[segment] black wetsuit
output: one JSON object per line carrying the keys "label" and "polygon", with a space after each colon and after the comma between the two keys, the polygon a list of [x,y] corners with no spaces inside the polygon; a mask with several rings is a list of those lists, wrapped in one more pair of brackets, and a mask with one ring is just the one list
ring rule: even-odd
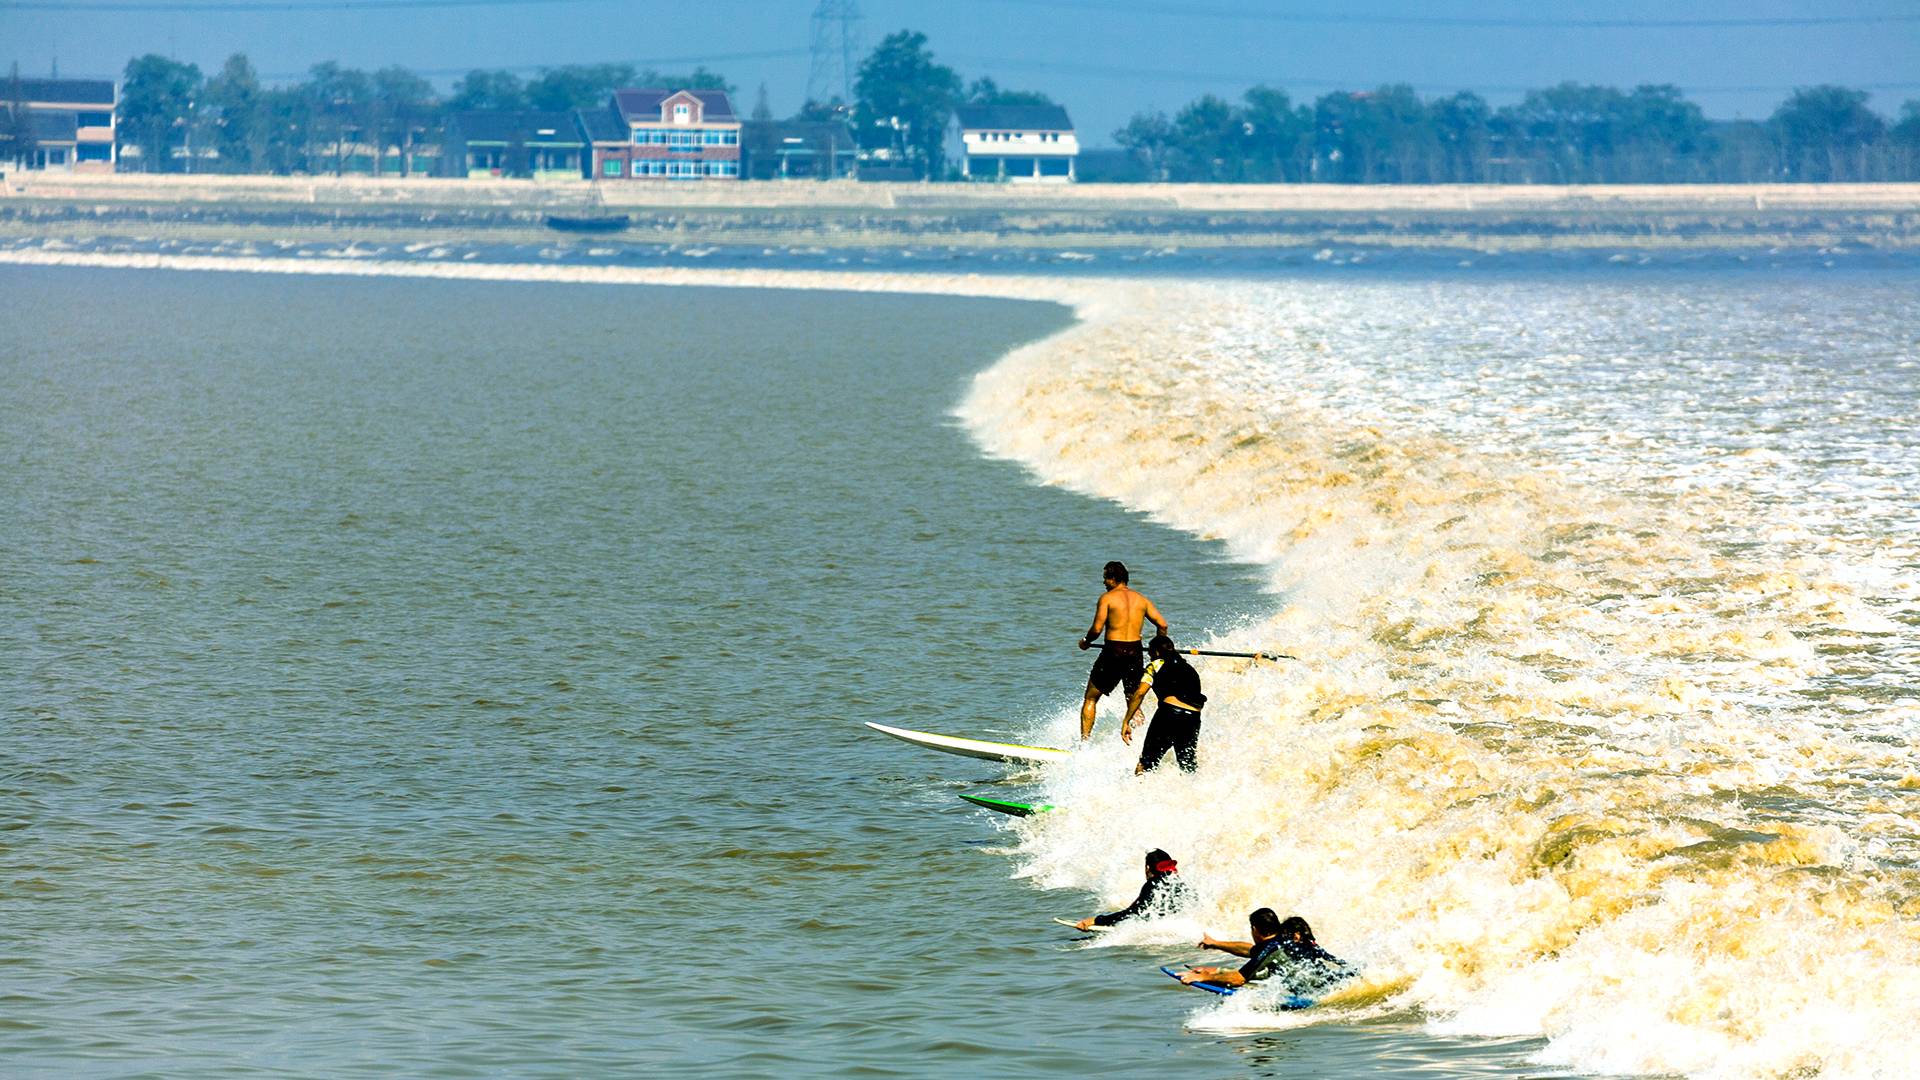
{"label": "black wetsuit", "polygon": [[1127,919],[1169,914],[1185,905],[1191,894],[1184,882],[1177,877],[1177,871],[1164,874],[1153,874],[1148,876],[1135,900],[1125,909],[1096,916],[1093,921],[1097,926],[1111,926]]}
{"label": "black wetsuit", "polygon": [[1197,670],[1176,655],[1166,659],[1156,659],[1147,666],[1141,678],[1152,686],[1160,701],[1143,742],[1140,763],[1145,770],[1153,770],[1167,751],[1172,749],[1182,771],[1193,772],[1197,767],[1196,750],[1202,715],[1198,710],[1169,704],[1164,700],[1170,696],[1197,707],[1204,707],[1205,700]]}
{"label": "black wetsuit", "polygon": [[1255,945],[1240,973],[1249,983],[1277,976],[1292,993],[1310,997],[1321,993],[1354,974],[1349,966],[1313,942],[1297,942],[1277,937]]}

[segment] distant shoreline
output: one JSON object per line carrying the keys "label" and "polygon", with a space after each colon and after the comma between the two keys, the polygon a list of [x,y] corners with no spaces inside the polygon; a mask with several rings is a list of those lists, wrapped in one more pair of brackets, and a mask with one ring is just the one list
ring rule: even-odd
{"label": "distant shoreline", "polygon": [[202,242],[326,241],[384,243],[565,243],[569,238],[547,227],[545,216],[603,210],[628,215],[631,227],[594,244],[810,245],[836,249],[946,248],[1259,250],[1341,245],[1495,252],[1863,247],[1920,251],[1920,184],[1507,186],[1467,185],[1388,186],[1167,184],[1038,186],[829,182],[621,183],[233,176],[11,174],[0,188],[0,239],[92,240],[143,237]]}

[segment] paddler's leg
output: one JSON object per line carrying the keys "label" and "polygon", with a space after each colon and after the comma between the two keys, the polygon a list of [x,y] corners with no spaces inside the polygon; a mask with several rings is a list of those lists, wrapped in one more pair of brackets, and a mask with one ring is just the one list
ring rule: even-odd
{"label": "paddler's leg", "polygon": [[1081,739],[1089,739],[1094,726],[1097,708],[1102,693],[1097,686],[1090,682],[1086,689],[1081,709],[1080,724]]}
{"label": "paddler's leg", "polygon": [[1202,717],[1195,713],[1182,717],[1182,722],[1174,737],[1173,749],[1181,770],[1190,773],[1197,771],[1197,743]]}

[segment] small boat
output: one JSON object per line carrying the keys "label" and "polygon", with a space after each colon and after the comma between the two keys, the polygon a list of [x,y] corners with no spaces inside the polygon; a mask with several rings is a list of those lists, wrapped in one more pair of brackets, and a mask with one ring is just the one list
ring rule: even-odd
{"label": "small boat", "polygon": [[562,231],[585,233],[611,233],[627,229],[631,223],[629,215],[622,214],[574,215],[550,214],[543,219],[548,227]]}

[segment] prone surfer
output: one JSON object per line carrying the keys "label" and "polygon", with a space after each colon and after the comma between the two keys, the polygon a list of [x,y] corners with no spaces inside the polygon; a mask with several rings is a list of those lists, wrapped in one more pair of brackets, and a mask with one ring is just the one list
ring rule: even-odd
{"label": "prone surfer", "polygon": [[1177,877],[1177,863],[1165,850],[1155,849],[1145,853],[1145,881],[1135,900],[1126,908],[1113,912],[1087,917],[1074,924],[1077,929],[1084,931],[1097,927],[1109,927],[1128,919],[1167,914],[1184,906],[1191,894],[1184,881]]}
{"label": "prone surfer", "polygon": [[1172,749],[1181,770],[1191,773],[1197,769],[1196,749],[1206,695],[1201,692],[1201,680],[1196,670],[1177,651],[1172,640],[1163,633],[1155,636],[1148,644],[1150,660],[1130,695],[1120,731],[1122,742],[1130,744],[1132,727],[1148,689],[1154,689],[1159,705],[1149,725],[1135,775],[1154,769],[1167,751]]}
{"label": "prone surfer", "polygon": [[1249,914],[1253,942],[1216,940],[1204,934],[1199,946],[1204,949],[1215,949],[1248,959],[1240,968],[1194,967],[1178,975],[1182,983],[1208,982],[1231,988],[1279,975],[1293,993],[1311,996],[1352,975],[1351,967],[1319,946],[1307,921],[1295,915],[1282,922],[1271,908],[1260,908]]}
{"label": "prone surfer", "polygon": [[1128,569],[1120,561],[1109,561],[1103,571],[1104,592],[1097,603],[1095,618],[1089,630],[1078,643],[1081,650],[1089,649],[1104,633],[1105,641],[1090,673],[1081,709],[1081,738],[1089,738],[1093,728],[1099,699],[1119,685],[1124,687],[1129,698],[1133,696],[1143,670],[1140,634],[1144,622],[1151,620],[1160,635],[1167,635],[1168,625],[1149,598],[1129,587]]}

